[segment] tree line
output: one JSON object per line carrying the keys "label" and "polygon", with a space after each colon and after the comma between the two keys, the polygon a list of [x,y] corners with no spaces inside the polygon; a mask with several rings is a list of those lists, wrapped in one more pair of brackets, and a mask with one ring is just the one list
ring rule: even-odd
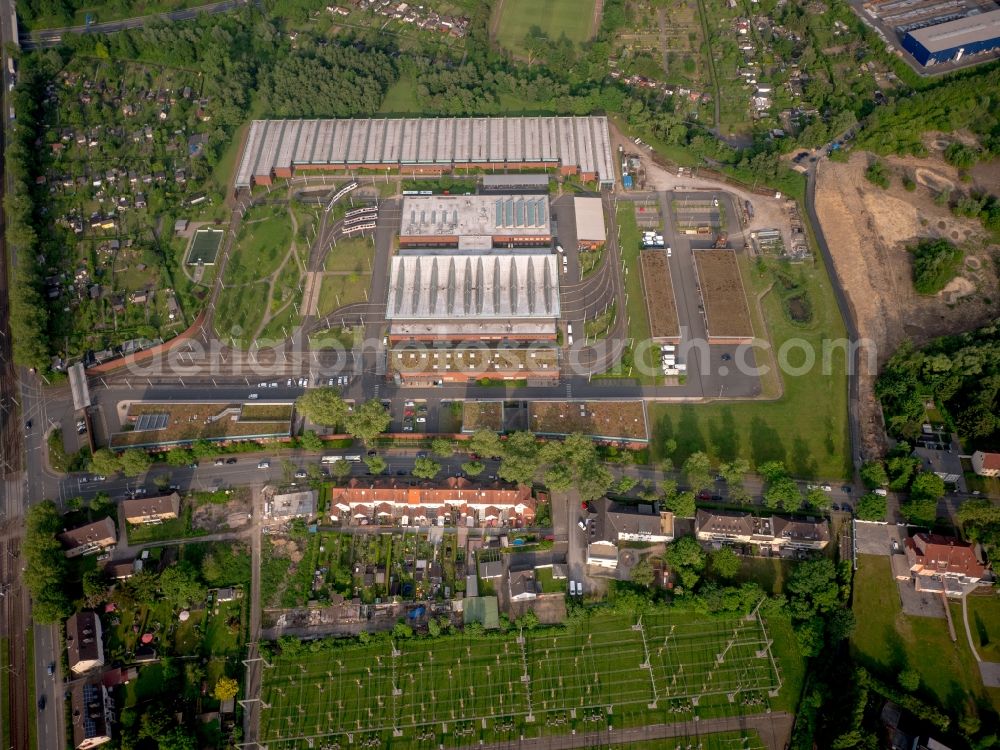
{"label": "tree line", "polygon": [[925,416],[925,401],[933,400],[950,430],[956,431],[968,449],[974,446],[989,450],[1000,445],[1000,323],[993,323],[975,331],[936,339],[921,350],[905,343],[888,362],[876,383],[875,393],[882,405],[890,434],[912,442],[921,434]]}

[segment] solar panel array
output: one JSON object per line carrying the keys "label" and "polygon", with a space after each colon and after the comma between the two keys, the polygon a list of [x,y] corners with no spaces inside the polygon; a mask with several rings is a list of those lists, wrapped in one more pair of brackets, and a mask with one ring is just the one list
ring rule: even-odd
{"label": "solar panel array", "polygon": [[249,188],[257,177],[271,177],[275,172],[288,173],[295,167],[327,167],[334,168],[503,163],[513,167],[519,164],[547,164],[578,168],[579,172],[595,174],[602,183],[614,184],[615,176],[607,118],[602,116],[577,117],[518,117],[484,118],[301,120],[259,120],[252,123],[241,158],[235,184],[236,189]]}
{"label": "solar panel array", "polygon": [[142,414],[137,417],[134,430],[137,432],[157,430],[165,429],[168,425],[169,418],[167,414],[158,413],[154,414]]}

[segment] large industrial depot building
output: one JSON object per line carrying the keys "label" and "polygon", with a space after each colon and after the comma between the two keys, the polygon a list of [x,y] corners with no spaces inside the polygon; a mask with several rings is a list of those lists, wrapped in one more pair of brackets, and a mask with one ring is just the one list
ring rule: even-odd
{"label": "large industrial depot building", "polygon": [[495,195],[438,196],[405,197],[403,201],[399,244],[401,248],[427,247],[478,250],[520,247],[548,247],[552,239],[547,196]]}
{"label": "large industrial depot building", "polygon": [[398,255],[392,258],[386,314],[390,327],[390,340],[394,343],[413,341],[502,341],[515,342],[555,340],[557,320],[559,316],[559,279],[556,257],[549,251],[469,255],[443,254]]}
{"label": "large industrial depot building", "polygon": [[235,182],[236,191],[270,183],[276,178],[288,178],[300,170],[351,171],[359,169],[392,170],[415,174],[439,174],[456,169],[514,170],[525,169],[559,169],[562,174],[575,174],[585,181],[598,181],[603,188],[616,184],[607,118],[602,116],[573,117],[422,118],[416,119],[268,120],[253,121],[247,134]]}
{"label": "large industrial depot building", "polygon": [[910,30],[903,35],[902,46],[922,65],[927,66],[949,62],[957,62],[964,57],[990,52],[1000,48],[1000,9],[972,15],[938,24]]}

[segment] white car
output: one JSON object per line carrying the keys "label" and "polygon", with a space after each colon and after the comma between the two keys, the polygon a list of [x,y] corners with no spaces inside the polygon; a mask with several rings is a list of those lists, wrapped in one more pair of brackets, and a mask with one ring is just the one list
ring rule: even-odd
{"label": "white car", "polygon": [[253,393],[249,394],[249,400],[254,400],[258,398],[258,394],[257,393]]}
{"label": "white car", "polygon": [[821,489],[825,492],[832,492],[833,489],[831,485],[825,484],[821,486]]}
{"label": "white car", "polygon": [[269,461],[263,460],[265,461],[260,461],[257,466],[258,469],[269,469],[270,465]]}

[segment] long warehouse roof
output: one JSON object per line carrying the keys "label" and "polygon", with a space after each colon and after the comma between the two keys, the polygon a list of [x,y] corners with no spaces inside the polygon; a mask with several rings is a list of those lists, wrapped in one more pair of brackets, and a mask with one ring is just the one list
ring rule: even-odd
{"label": "long warehouse roof", "polygon": [[986,13],[971,15],[951,21],[910,31],[909,35],[932,53],[956,48],[968,44],[996,39],[1000,39],[1000,10],[994,10]]}
{"label": "long warehouse roof", "polygon": [[515,117],[481,118],[298,120],[253,120],[246,139],[235,181],[235,188],[249,188],[256,176],[270,176],[274,170],[303,166],[349,167],[375,165],[394,165],[491,163],[524,164],[550,163],[576,167],[582,172],[596,173],[601,182],[614,182],[615,176],[607,118],[603,116],[576,117]]}
{"label": "long warehouse roof", "polygon": [[396,256],[392,258],[386,314],[387,319],[395,321],[416,320],[465,320],[557,318],[559,314],[558,271],[554,254],[539,254],[509,255],[436,255]]}

